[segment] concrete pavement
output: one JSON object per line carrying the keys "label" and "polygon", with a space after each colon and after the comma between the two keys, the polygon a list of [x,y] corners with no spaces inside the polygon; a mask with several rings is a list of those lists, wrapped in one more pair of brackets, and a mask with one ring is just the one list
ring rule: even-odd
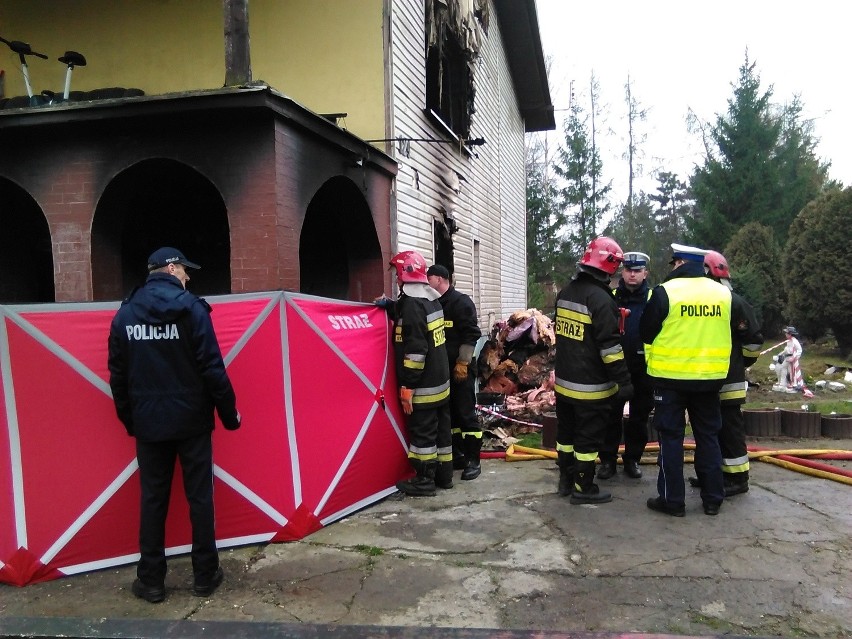
{"label": "concrete pavement", "polygon": [[[655,494],[656,466],[643,464],[644,478],[632,481],[621,474],[600,484],[613,492],[614,502],[598,506],[573,506],[555,493],[558,471],[552,460],[514,462],[485,460],[481,477],[429,498],[391,497],[297,542],[221,551],[226,581],[210,600],[191,595],[191,569],[187,557],[171,559],[165,603],[152,605],[133,597],[128,589],[136,571],[132,565],[19,588],[0,585],[0,636],[47,635],[60,626],[66,636],[166,636],[182,636],[180,628],[216,627],[216,622],[247,622],[246,628],[281,628],[277,636],[320,636],[315,627],[375,629],[359,636],[410,636],[388,633],[387,628],[408,627],[419,636],[445,636],[434,629],[498,629],[550,633],[625,632],[690,635],[767,635],[835,637],[852,635],[852,508],[852,487],[753,461],[750,492],[725,501],[719,517],[704,516],[697,490],[687,487],[687,515],[682,520],[648,511],[644,501]],[[820,440],[753,441],[770,448],[852,448],[852,441]],[[148,634],[114,629],[117,622],[135,623],[138,619],[173,621]],[[491,636],[490,632],[459,633],[455,636]]]}

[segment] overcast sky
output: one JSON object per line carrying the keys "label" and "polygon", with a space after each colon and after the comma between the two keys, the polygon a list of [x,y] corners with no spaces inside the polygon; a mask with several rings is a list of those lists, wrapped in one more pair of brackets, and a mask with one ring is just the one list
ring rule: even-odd
{"label": "overcast sky", "polygon": [[[617,131],[609,140],[603,140],[605,174],[614,181],[618,200],[626,199],[626,163],[618,159],[626,147],[624,86],[629,73],[635,98],[650,112],[644,127],[645,173],[661,167],[677,173],[684,181],[695,162],[699,162],[700,138],[687,132],[685,118],[690,108],[705,122],[714,122],[716,114],[725,112],[747,52],[760,77],[762,91],[773,85],[773,103],[785,103],[798,93],[804,105],[803,118],[814,118],[815,134],[820,140],[816,154],[832,163],[829,176],[852,186],[852,153],[850,83],[852,4],[839,0],[802,2],[755,0],[648,0],[641,2],[622,0],[536,0],[545,58],[553,58],[550,79],[551,96],[556,109],[567,109],[573,79],[575,96],[588,111],[589,78],[593,70],[601,86],[601,100],[608,108],[607,127]],[[638,185],[645,191],[655,192],[656,181],[648,177]],[[560,140],[563,111],[556,111],[558,135]]]}

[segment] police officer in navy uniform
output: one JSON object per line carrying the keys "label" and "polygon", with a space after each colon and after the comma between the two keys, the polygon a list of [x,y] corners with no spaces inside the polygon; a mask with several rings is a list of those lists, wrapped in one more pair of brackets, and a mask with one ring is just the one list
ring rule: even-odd
{"label": "police officer in navy uniform", "polygon": [[441,295],[439,299],[444,313],[446,346],[449,365],[452,366],[450,400],[451,422],[453,437],[453,456],[454,468],[462,469],[461,480],[472,480],[481,474],[480,454],[482,442],[482,430],[476,414],[475,377],[471,364],[476,344],[481,336],[476,308],[471,298],[451,285],[449,269],[439,264],[428,267],[427,274],[430,285]]}
{"label": "police officer in navy uniform", "polygon": [[622,418],[625,402],[616,402],[616,409],[607,430],[603,446],[599,454],[601,463],[596,476],[602,480],[615,476],[618,449],[623,433],[624,449],[622,456],[624,474],[633,479],[641,478],[640,460],[648,441],[647,422],[653,406],[653,394],[650,380],[647,374],[643,343],[639,333],[639,322],[650,294],[647,282],[649,259],[647,254],[631,250],[624,254],[622,275],[616,288],[613,292],[617,305],[629,313],[623,319],[622,347],[633,387],[633,395],[629,402],[629,415],[626,421]]}
{"label": "police officer in navy uniform", "polygon": [[555,364],[555,383],[557,423],[557,464],[560,470],[558,494],[570,497],[570,503],[576,505],[611,502],[612,496],[594,484],[595,464],[616,402],[629,399],[633,391],[624,357],[619,326],[619,311],[609,287],[610,278],[617,270],[623,259],[623,251],[613,239],[601,236],[591,241],[577,265],[577,272],[557,296],[555,312],[556,353]]}
{"label": "police officer in navy uniform", "polygon": [[723,285],[705,276],[704,259],[707,250],[673,243],[672,271],[661,284],[654,289],[640,321],[640,335],[649,348],[646,352],[647,369],[654,386],[654,426],[658,432],[660,448],[658,463],[657,497],[648,499],[647,506],[652,510],[679,517],[685,516],[685,489],[683,471],[683,444],[685,433],[685,411],[688,412],[696,446],[694,467],[701,486],[701,497],[705,515],[717,515],[725,497],[718,437],[721,426],[719,392],[727,375],[732,347],[732,293]]}
{"label": "police officer in navy uniform", "polygon": [[416,474],[413,478],[399,481],[396,485],[399,490],[410,496],[435,496],[437,487],[448,489],[453,487],[452,444],[449,401],[450,389],[450,376],[445,344],[444,317],[438,292],[429,286],[425,258],[415,251],[404,251],[392,257],[390,264],[397,270],[397,281],[400,291],[394,307],[395,322],[393,335],[399,399],[406,416],[409,445],[408,459]]}
{"label": "police officer in navy uniform", "polygon": [[224,579],[216,545],[213,492],[212,432],[214,427],[214,408],[226,429],[235,431],[241,423],[233,388],[228,376],[210,317],[211,308],[206,301],[185,290],[189,269],[201,268],[173,247],[163,247],[148,257],[149,278],[124,301],[112,321],[108,342],[108,366],[115,409],[129,436],[135,437],[141,489],[140,556],[132,593],[154,604],[165,599],[165,526],[176,459],[180,460],[185,493],[189,506],[192,534],[193,595],[209,597]]}

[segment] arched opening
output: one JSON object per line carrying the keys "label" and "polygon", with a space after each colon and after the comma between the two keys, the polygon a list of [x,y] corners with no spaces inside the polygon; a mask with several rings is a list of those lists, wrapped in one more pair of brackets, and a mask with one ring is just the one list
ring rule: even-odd
{"label": "arched opening", "polygon": [[343,177],[336,177],[327,181],[317,192],[308,206],[300,238],[299,256],[300,272],[300,291],[308,294],[354,301],[370,301],[383,291],[383,265],[380,245],[368,204],[360,191],[352,181]]}
{"label": "arched opening", "polygon": [[178,248],[191,260],[201,265],[201,270],[191,273],[190,289],[199,296],[231,293],[229,224],[223,199],[213,184],[196,170],[182,163],[168,159],[150,159],[138,163],[117,175],[106,188],[98,203],[92,226],[92,271],[93,299],[98,300],[122,299],[133,287],[145,282],[147,257],[160,246],[172,246]]}
{"label": "arched opening", "polygon": [[18,185],[4,178],[0,178],[0,226],[4,230],[0,234],[0,304],[55,302],[54,271],[51,238],[48,223],[41,209],[32,197]]}

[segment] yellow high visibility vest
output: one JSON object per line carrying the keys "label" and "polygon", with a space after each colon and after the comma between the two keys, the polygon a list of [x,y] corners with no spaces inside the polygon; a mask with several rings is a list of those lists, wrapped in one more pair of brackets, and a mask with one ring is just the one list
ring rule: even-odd
{"label": "yellow high visibility vest", "polygon": [[669,298],[669,312],[650,350],[646,350],[647,373],[652,377],[681,380],[704,380],[725,379],[728,371],[732,345],[731,326],[731,293],[727,288],[707,278],[677,278],[662,284]]}

